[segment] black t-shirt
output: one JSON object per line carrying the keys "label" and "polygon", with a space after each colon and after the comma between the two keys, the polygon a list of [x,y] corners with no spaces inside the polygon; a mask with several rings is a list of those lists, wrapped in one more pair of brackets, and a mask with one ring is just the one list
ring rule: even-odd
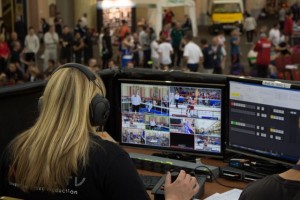
{"label": "black t-shirt", "polygon": [[102,39],[104,44],[103,46],[104,50],[104,51],[108,51],[108,53],[112,53],[112,47],[111,36],[107,35],[104,35]]}
{"label": "black t-shirt", "polygon": [[282,178],[278,175],[271,175],[273,176],[269,176],[257,181],[250,184],[245,188],[240,197],[239,200],[264,200],[268,199],[273,200],[299,200],[300,198],[300,181],[296,181],[286,180]]}
{"label": "black t-shirt", "polygon": [[8,165],[9,167],[8,156],[4,155],[1,160],[0,167],[0,196],[11,196],[17,198],[35,200],[61,200],[65,199],[80,200],[91,200],[95,199],[99,200],[112,199],[116,200],[121,199],[139,200],[150,199],[141,180],[130,158],[127,153],[115,144],[103,140],[97,136],[91,136],[91,139],[100,145],[92,147],[89,153],[89,164],[84,171],[77,176],[73,176],[70,180],[68,187],[65,189],[55,189],[53,194],[43,191],[43,188],[37,188],[37,191],[32,192],[29,194],[24,193],[17,187],[15,183],[9,183],[7,177]]}

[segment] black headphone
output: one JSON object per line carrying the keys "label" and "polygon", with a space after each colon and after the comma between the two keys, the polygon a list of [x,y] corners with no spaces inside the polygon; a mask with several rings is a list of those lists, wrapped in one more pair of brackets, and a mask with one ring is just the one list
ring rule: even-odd
{"label": "black headphone", "polygon": [[[105,124],[109,116],[110,110],[110,104],[108,100],[100,94],[96,94],[92,99],[90,105],[89,104],[90,118],[90,122],[92,126],[98,126],[103,127]],[[77,69],[83,73],[87,78],[89,81],[94,82],[96,79],[96,75],[90,70],[85,66],[80,64],[74,63],[67,63],[57,68],[52,74],[56,73],[59,70],[63,68],[73,68]],[[39,100],[38,104],[39,110],[43,104],[43,95]]]}

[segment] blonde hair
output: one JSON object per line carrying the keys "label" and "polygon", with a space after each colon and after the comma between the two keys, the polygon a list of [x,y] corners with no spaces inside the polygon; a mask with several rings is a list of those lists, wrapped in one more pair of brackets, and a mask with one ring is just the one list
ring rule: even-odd
{"label": "blonde hair", "polygon": [[40,115],[33,127],[23,133],[13,140],[10,146],[12,165],[9,172],[9,179],[18,184],[24,192],[41,187],[48,192],[58,188],[65,188],[69,182],[69,177],[73,174],[77,175],[89,162],[88,155],[90,147],[93,145],[89,138],[89,133],[94,133],[94,127],[91,126],[90,120],[89,105],[92,99],[96,94],[105,95],[105,88],[101,79],[97,76],[96,81],[89,81],[85,75],[77,69],[73,68],[62,68],[53,74],[48,82],[43,95],[43,102]]}

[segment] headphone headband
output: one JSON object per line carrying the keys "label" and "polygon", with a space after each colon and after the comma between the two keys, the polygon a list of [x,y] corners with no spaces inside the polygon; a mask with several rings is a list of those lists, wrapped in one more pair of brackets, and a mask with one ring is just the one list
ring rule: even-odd
{"label": "headphone headband", "polygon": [[89,80],[90,81],[95,81],[96,79],[96,77],[94,73],[85,66],[81,64],[75,63],[67,63],[63,65],[62,65],[55,70],[52,74],[53,74],[62,68],[75,68],[82,72]]}
{"label": "headphone headband", "polygon": [[[96,94],[92,99],[90,105],[89,104],[90,117],[90,121],[92,126],[99,126],[103,128],[109,116],[110,110],[110,106],[109,102],[106,98],[99,94]],[[102,88],[101,87],[97,85],[95,81],[97,77],[96,76],[89,68],[81,64],[75,63],[68,63],[63,65],[62,65],[55,70],[52,74],[53,74],[62,68],[75,68],[82,72],[87,78],[90,81],[94,83],[100,88]],[[41,107],[42,103],[42,96],[39,101],[39,107]]]}

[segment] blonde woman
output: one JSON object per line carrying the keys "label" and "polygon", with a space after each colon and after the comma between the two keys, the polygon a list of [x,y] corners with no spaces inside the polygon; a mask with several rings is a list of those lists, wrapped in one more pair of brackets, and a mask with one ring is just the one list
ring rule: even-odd
{"label": "blonde woman", "polygon": [[[105,95],[105,88],[100,78],[84,66],[77,67],[72,64],[67,64],[56,70],[49,80],[45,89],[39,117],[33,127],[21,134],[12,141],[3,154],[0,164],[0,196],[10,196],[22,199],[45,199],[49,200],[66,199],[126,199],[137,200],[150,199],[127,153],[115,144],[101,139],[96,134],[96,126],[92,126],[95,122],[95,113],[91,116],[90,104],[94,104],[94,99]],[[195,179],[181,171],[177,180],[173,184],[169,173],[166,183],[166,200],[189,199],[198,191],[199,187]]]}

